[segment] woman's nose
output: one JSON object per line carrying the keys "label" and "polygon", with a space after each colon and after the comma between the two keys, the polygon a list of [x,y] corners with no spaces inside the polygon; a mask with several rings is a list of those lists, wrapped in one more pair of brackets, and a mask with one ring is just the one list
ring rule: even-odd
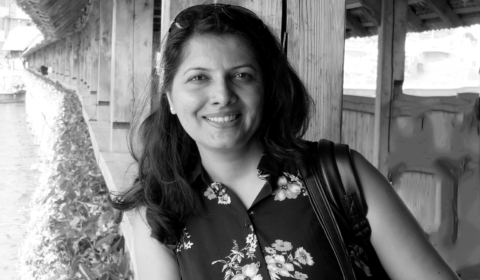
{"label": "woman's nose", "polygon": [[221,79],[223,80],[218,80],[212,85],[211,92],[211,100],[212,104],[222,106],[227,106],[227,105],[235,103],[237,100],[237,96],[233,89],[231,84],[229,80],[227,79]]}

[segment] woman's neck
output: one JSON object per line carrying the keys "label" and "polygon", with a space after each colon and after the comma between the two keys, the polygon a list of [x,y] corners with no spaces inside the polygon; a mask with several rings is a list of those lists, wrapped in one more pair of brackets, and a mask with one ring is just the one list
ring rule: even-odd
{"label": "woman's neck", "polygon": [[256,169],[263,153],[263,149],[258,141],[257,141],[243,149],[228,151],[214,151],[210,150],[206,151],[200,151],[201,160],[204,168],[210,177],[211,180],[217,182],[221,182],[227,185],[231,184],[235,184],[238,180],[242,180],[256,175]]}

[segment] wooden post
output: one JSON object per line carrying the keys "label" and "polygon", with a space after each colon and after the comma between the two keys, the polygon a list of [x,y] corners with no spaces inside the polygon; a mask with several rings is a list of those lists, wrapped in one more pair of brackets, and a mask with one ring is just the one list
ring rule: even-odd
{"label": "wooden post", "polygon": [[78,88],[80,79],[79,75],[80,71],[79,72],[80,66],[80,60],[79,56],[80,48],[80,41],[79,32],[77,32],[72,35],[72,61],[73,65],[72,74],[72,85],[76,85]]}
{"label": "wooden post", "polygon": [[81,70],[81,78],[82,76],[81,85],[81,91],[82,95],[84,98],[84,100],[88,101],[89,99],[89,93],[86,88],[87,77],[86,73],[87,74],[86,70],[88,67],[88,62],[87,64],[88,56],[88,52],[87,54],[88,46],[88,33],[85,27],[82,31],[81,36],[82,43],[81,56],[82,65]]}
{"label": "wooden post", "polygon": [[[98,57],[99,49],[99,28],[100,20],[99,22],[100,12],[100,0],[94,0],[92,4],[92,10],[89,18],[90,42],[90,51],[89,58],[90,56],[89,78],[88,83],[90,94],[90,104],[96,106],[98,97],[97,98],[98,79],[99,81],[98,70],[98,65],[99,61]],[[96,113],[95,118],[96,120]]]}
{"label": "wooden post", "polygon": [[149,94],[149,81],[152,69],[153,22],[154,10],[154,0],[140,0],[130,1],[114,0],[113,9],[112,34],[111,82],[110,86],[111,114],[111,133],[110,150],[116,152],[128,152],[126,139],[132,117],[135,96],[146,90]]}
{"label": "wooden post", "polygon": [[58,54],[59,56],[60,75],[60,80],[64,82],[65,82],[66,72],[66,39],[64,38],[59,41],[59,46],[60,50]]}
{"label": "wooden post", "polygon": [[110,121],[110,95],[111,73],[112,40],[113,0],[102,0],[100,3],[100,23],[99,57],[98,79],[97,106],[97,121]]}
{"label": "wooden post", "polygon": [[55,43],[54,55],[56,66],[56,78],[57,80],[61,80],[61,40],[60,40]]}
{"label": "wooden post", "polygon": [[375,118],[374,139],[373,164],[381,171],[384,176],[388,176],[388,158],[390,151],[390,142],[391,108],[396,94],[401,94],[404,76],[406,28],[407,26],[408,6],[407,1],[401,0],[394,0],[392,1],[383,1],[381,20],[381,25],[379,29],[379,52],[377,76],[377,87],[375,105]]}
{"label": "wooden post", "polygon": [[111,112],[111,126],[112,130],[110,136],[110,150],[113,152],[127,152],[128,150],[126,141],[128,132],[132,118],[132,106],[134,98],[134,90],[133,86],[134,68],[133,62],[134,54],[133,34],[134,30],[134,1],[114,0],[113,9],[112,34],[112,53],[111,76],[111,97],[110,95],[111,104],[110,108]]}
{"label": "wooden post", "polygon": [[92,96],[90,89],[90,85],[92,61],[91,51],[92,49],[92,41],[91,41],[93,36],[92,31],[92,25],[90,21],[85,29],[85,37],[86,46],[85,53],[85,69],[84,88],[86,96],[88,96],[88,100],[87,104],[90,105],[95,105],[96,103],[96,95]]}
{"label": "wooden post", "polygon": [[321,138],[326,138],[336,142],[340,142],[341,131],[343,76],[345,17],[345,0],[325,1],[301,1],[287,0],[287,23],[285,36],[288,36],[287,54],[290,61],[306,85],[308,90],[315,102],[316,108],[312,115],[311,124],[306,136],[307,139],[317,141]]}
{"label": "wooden post", "polygon": [[186,0],[182,1],[168,0],[162,0],[161,19],[161,38],[165,38],[166,35],[170,26],[171,20],[181,11],[186,8],[191,6],[200,4],[205,3],[205,1],[199,0]]}
{"label": "wooden post", "polygon": [[55,80],[58,79],[58,73],[59,73],[57,57],[56,52],[57,54],[57,42],[56,42],[52,44],[50,51],[51,57],[52,62],[53,60],[53,77]]}
{"label": "wooden post", "polygon": [[277,38],[282,38],[281,34],[282,16],[282,1],[249,0],[226,0],[222,1],[215,1],[228,4],[239,5],[248,9],[249,9],[259,16],[262,20],[272,28],[273,32]]}
{"label": "wooden post", "polygon": [[69,36],[65,38],[66,45],[65,52],[65,63],[66,67],[65,74],[65,81],[67,84],[72,85],[72,82],[71,75],[73,67],[72,52],[72,35],[69,35]]}
{"label": "wooden post", "polygon": [[79,50],[78,55],[79,53],[79,72],[78,89],[81,95],[81,96],[85,96],[84,87],[84,68],[85,44],[85,38],[84,34],[85,32],[83,29],[79,34],[79,44],[80,42]]}
{"label": "wooden post", "polygon": [[154,0],[136,0],[134,8],[135,17],[134,20],[133,40],[134,54],[134,77],[133,81],[134,85],[134,96],[136,100],[142,93],[150,94],[150,87],[149,83],[152,72],[152,63],[153,33]]}

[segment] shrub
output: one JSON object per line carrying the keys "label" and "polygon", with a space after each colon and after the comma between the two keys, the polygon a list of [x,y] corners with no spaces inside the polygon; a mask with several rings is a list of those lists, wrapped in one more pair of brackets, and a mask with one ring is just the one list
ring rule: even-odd
{"label": "shrub", "polygon": [[[34,74],[27,72],[24,77],[27,87],[27,115],[32,126],[43,126],[42,129],[32,129],[32,131],[42,131],[42,135],[34,135],[39,139],[41,160],[38,166],[42,174],[39,185],[33,196],[31,221],[28,227],[28,233],[20,252],[20,267],[21,279],[99,279],[103,280],[114,279],[133,279],[128,254],[125,250],[125,241],[120,232],[118,216],[106,201],[108,192],[105,182],[96,162],[87,126],[82,115],[81,104],[75,93]],[[38,115],[44,118],[39,120]]]}

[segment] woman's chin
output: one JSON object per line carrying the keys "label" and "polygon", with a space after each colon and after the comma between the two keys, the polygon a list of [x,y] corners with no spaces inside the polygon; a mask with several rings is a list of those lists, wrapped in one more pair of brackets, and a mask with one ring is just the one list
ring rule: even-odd
{"label": "woman's chin", "polygon": [[253,144],[253,142],[251,141],[237,141],[226,140],[222,141],[210,141],[209,143],[203,144],[205,143],[199,144],[197,141],[197,145],[200,151],[221,152],[225,153],[226,152],[243,152],[249,150]]}

